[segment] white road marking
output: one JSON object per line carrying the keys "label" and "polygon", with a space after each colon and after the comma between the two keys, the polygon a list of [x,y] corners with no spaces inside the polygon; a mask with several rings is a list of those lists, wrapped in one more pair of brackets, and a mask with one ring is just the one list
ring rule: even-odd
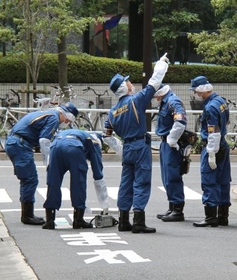
{"label": "white road marking", "polygon": [[0,203],[5,203],[12,202],[12,200],[5,189],[0,189]]}
{"label": "white road marking", "polygon": [[[202,196],[202,195],[194,191],[186,186],[184,186],[185,201],[186,200],[201,200]],[[161,190],[165,192],[165,188],[163,187],[157,187]]]}

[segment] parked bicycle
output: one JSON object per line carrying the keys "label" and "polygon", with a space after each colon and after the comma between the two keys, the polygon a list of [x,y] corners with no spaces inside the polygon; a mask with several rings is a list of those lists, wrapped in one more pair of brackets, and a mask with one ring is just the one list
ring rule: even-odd
{"label": "parked bicycle", "polygon": [[3,97],[0,97],[1,103],[1,107],[4,108],[1,113],[0,118],[0,146],[4,151],[5,147],[5,142],[4,140],[8,133],[17,121],[24,115],[28,113],[19,109],[20,105],[20,97],[18,93],[12,89],[10,91],[6,93]]}
{"label": "parked bicycle", "polygon": [[[96,97],[96,109],[110,109],[112,106],[112,98],[110,97],[101,97],[105,95],[109,96],[109,94],[108,90],[106,90],[102,93],[97,92],[96,90],[91,87],[87,87],[86,89],[83,89],[83,94],[87,93],[91,91]],[[87,112],[87,118],[92,125],[93,130],[96,131],[102,131],[104,127],[104,123],[108,116],[108,114],[107,112],[103,112],[99,111],[101,112],[97,112],[94,114],[91,112]],[[90,107],[91,109],[94,104],[93,100],[92,102],[91,100],[89,103],[89,109]]]}

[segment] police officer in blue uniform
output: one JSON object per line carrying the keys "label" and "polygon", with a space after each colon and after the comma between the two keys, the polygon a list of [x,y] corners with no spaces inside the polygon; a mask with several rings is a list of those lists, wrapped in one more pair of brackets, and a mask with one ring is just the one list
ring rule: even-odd
{"label": "police officer in blue uniform", "polygon": [[45,229],[55,229],[55,209],[59,210],[61,206],[61,186],[64,175],[68,170],[70,173],[70,186],[71,200],[74,210],[73,227],[74,229],[85,228],[93,228],[92,224],[87,222],[83,219],[86,206],[87,178],[88,165],[86,160],[90,161],[93,174],[95,190],[99,201],[104,210],[108,208],[108,197],[106,185],[103,176],[103,169],[101,147],[101,143],[99,139],[102,139],[99,134],[88,134],[87,132],[76,129],[68,129],[58,133],[51,145],[50,149],[49,164],[47,172],[47,182],[48,188],[46,201],[43,206],[46,208],[46,222],[42,228]]}
{"label": "police officer in blue uniform", "polygon": [[161,177],[167,196],[169,203],[169,208],[164,214],[157,214],[157,218],[165,222],[184,221],[184,217],[183,210],[185,202],[184,191],[184,185],[181,170],[181,166],[183,158],[183,147],[180,147],[179,140],[184,131],[187,124],[187,118],[185,109],[183,104],[179,97],[172,91],[169,85],[162,84],[155,95],[159,104],[158,122],[157,123],[156,134],[161,137],[160,154]]}
{"label": "police officer in blue uniform", "polygon": [[43,218],[36,217],[34,214],[34,210],[35,194],[38,183],[38,176],[34,159],[34,155],[33,148],[36,146],[40,146],[44,162],[46,165],[49,151],[50,142],[59,126],[64,126],[74,121],[78,114],[78,109],[71,103],[69,102],[60,106],[55,110],[31,112],[17,122],[12,129],[6,141],[6,152],[13,164],[15,174],[20,181],[20,199],[22,211],[21,222],[25,224],[37,225],[41,225],[45,222]]}
{"label": "police officer in blue uniform", "polygon": [[[118,97],[118,101],[116,105],[112,107],[109,113],[108,119],[105,123],[105,137],[104,141],[106,141],[106,137],[110,137],[114,131],[124,142],[122,160],[122,172],[118,195],[118,199],[117,203],[119,210],[119,231],[131,231],[134,233],[152,233],[156,232],[156,228],[150,228],[145,225],[145,208],[148,202],[150,196],[151,186],[152,159],[150,143],[150,138],[147,133],[146,122],[146,115],[145,111],[153,96],[158,89],[168,68],[166,53],[156,64],[154,70],[152,77],[150,78],[146,87],[137,93],[134,93],[134,88],[129,80],[129,76],[125,77],[117,73],[110,82],[110,88],[114,94]],[[129,212],[132,206],[134,211],[133,226],[129,221]]]}
{"label": "police officer in blue uniform", "polygon": [[213,87],[209,82],[205,76],[199,76],[192,80],[191,81],[191,88],[198,97],[203,100],[203,104],[204,108],[201,120],[201,136],[204,146],[201,153],[201,186],[203,191],[202,202],[204,205],[205,217],[204,221],[192,223],[196,227],[204,227],[209,226],[216,227],[219,225],[228,226],[229,206],[231,205],[230,200],[230,190],[231,174],[230,165],[229,146],[225,139],[225,136],[227,132],[227,125],[229,121],[229,110],[225,100],[213,91]]}

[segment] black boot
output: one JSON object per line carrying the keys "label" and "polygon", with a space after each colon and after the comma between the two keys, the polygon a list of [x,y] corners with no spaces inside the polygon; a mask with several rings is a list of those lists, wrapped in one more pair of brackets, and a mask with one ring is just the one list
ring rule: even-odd
{"label": "black boot", "polygon": [[90,223],[88,223],[83,219],[84,215],[85,209],[74,209],[74,216],[73,225],[73,229],[88,228],[93,228],[93,225]]}
{"label": "black boot", "polygon": [[21,203],[22,211],[21,222],[25,224],[36,225],[43,225],[45,223],[44,219],[40,217],[36,217],[34,214],[34,204],[31,202],[23,202]]}
{"label": "black boot", "polygon": [[181,204],[173,204],[173,208],[172,212],[168,215],[163,216],[161,219],[161,220],[165,222],[169,222],[184,221],[184,215],[183,213],[184,203],[179,203]]}
{"label": "black boot", "polygon": [[55,222],[54,224],[55,218],[55,209],[46,208],[46,222],[42,227],[43,229],[47,229],[54,230],[55,228]]}
{"label": "black boot", "polygon": [[173,204],[171,203],[169,203],[169,208],[165,213],[161,214],[157,214],[157,216],[155,216],[159,219],[162,219],[163,216],[167,216],[170,215],[173,209]]}
{"label": "black boot", "polygon": [[119,222],[118,226],[118,230],[121,231],[130,231],[132,230],[132,226],[129,221],[129,211],[124,211],[120,210]]}
{"label": "black boot", "polygon": [[132,233],[155,233],[156,231],[156,229],[154,228],[150,228],[145,225],[145,212],[141,210],[134,210],[134,216],[133,220]]}
{"label": "black boot", "polygon": [[205,216],[206,216],[205,220],[204,220],[200,222],[195,222],[194,221],[193,226],[198,227],[208,227],[206,226],[217,227],[218,225],[218,218],[216,217],[217,215],[217,207],[215,206],[216,207],[205,206],[204,208],[205,212]]}
{"label": "black boot", "polygon": [[222,226],[228,226],[228,222],[229,210],[229,205],[222,205],[218,207],[218,224]]}

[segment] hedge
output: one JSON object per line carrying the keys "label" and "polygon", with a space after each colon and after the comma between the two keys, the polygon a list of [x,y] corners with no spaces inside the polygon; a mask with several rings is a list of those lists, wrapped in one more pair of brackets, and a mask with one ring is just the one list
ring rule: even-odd
{"label": "hedge", "polygon": [[[143,64],[142,62],[128,61],[129,60],[94,57],[87,54],[80,54],[78,55],[68,55],[68,83],[109,83],[112,76],[118,72],[123,75],[130,75],[132,83],[142,83]],[[209,81],[216,83],[237,83],[237,67],[222,66],[186,65],[170,65],[167,73],[164,79],[164,82],[173,83],[189,83],[191,78],[200,75],[208,76]],[[8,56],[4,57],[0,57],[0,83],[25,83],[26,79],[26,73],[25,64],[16,56]],[[58,64],[57,55],[53,54],[47,54],[45,57],[45,62],[41,65],[38,81],[40,83],[58,83]]]}

